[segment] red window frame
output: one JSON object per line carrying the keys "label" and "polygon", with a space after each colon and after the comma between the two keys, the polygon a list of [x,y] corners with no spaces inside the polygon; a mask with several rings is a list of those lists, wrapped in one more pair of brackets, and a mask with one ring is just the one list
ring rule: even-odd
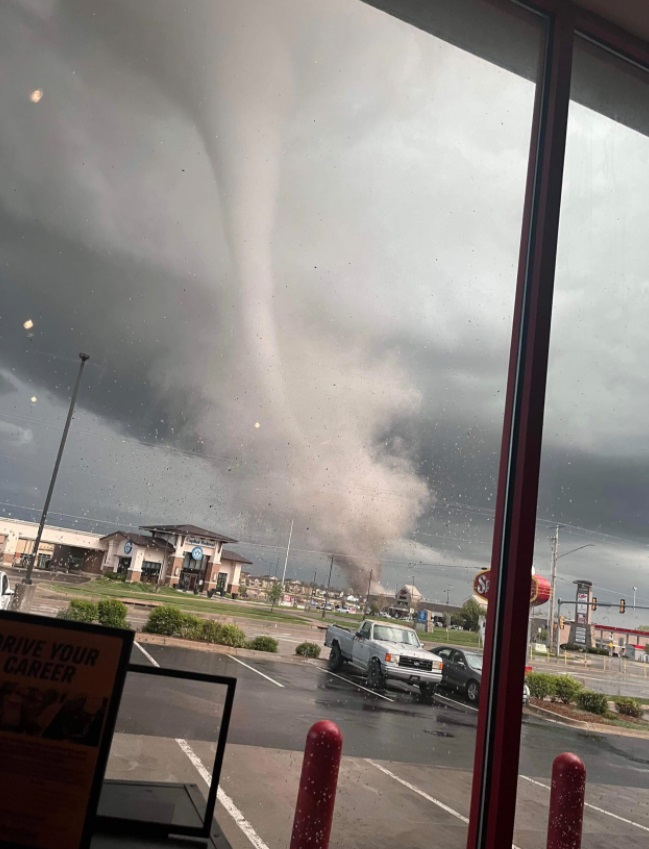
{"label": "red window frame", "polygon": [[[573,51],[576,34],[582,36],[649,70],[649,45],[573,4],[561,0],[516,3],[542,15],[546,22],[546,36],[537,83],[521,237],[492,550],[490,608],[487,624],[482,689],[483,696],[479,714],[467,848],[472,849],[501,849],[512,845],[518,776],[527,621],[534,540],[554,284]],[[516,0],[490,0],[501,8]]]}

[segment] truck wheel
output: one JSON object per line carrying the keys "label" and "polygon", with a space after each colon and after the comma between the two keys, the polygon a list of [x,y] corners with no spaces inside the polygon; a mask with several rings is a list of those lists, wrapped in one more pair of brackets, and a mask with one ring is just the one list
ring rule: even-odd
{"label": "truck wheel", "polygon": [[468,700],[473,703],[477,703],[479,696],[479,684],[475,681],[470,681],[467,685],[467,689],[466,689]]}
{"label": "truck wheel", "polygon": [[423,698],[426,702],[431,702],[434,694],[436,690],[436,686],[434,684],[427,682],[419,684],[421,694]]}
{"label": "truck wheel", "polygon": [[334,643],[331,649],[328,665],[330,670],[336,671],[342,668],[344,661],[340,647],[338,643]]}
{"label": "truck wheel", "polygon": [[386,679],[379,661],[375,658],[370,661],[367,674],[366,683],[368,688],[381,692],[385,689],[386,683]]}

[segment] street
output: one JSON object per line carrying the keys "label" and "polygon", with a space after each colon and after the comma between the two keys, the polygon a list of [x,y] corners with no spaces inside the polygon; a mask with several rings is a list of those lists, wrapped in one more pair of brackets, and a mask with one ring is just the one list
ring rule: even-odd
{"label": "street", "polygon": [[[465,845],[476,718],[475,710],[450,693],[427,705],[408,688],[390,687],[383,696],[366,690],[363,681],[346,670],[340,675],[328,672],[322,659],[299,665],[275,659],[232,658],[225,654],[145,644],[133,649],[133,661],[237,677],[237,689],[217,808],[218,822],[235,849],[280,849],[289,843],[304,742],[309,727],[320,718],[338,723],[345,738],[331,845],[345,849],[402,845],[459,849]],[[589,773],[583,843],[592,849],[608,847],[613,839],[630,847],[645,845],[649,829],[649,758],[645,741],[629,737],[590,734],[532,717],[524,717],[515,843],[521,849],[542,849],[545,845],[551,764],[555,754],[571,750],[583,758]],[[223,695],[215,685],[131,675],[124,694],[107,777],[196,783],[202,791],[213,760]]]}

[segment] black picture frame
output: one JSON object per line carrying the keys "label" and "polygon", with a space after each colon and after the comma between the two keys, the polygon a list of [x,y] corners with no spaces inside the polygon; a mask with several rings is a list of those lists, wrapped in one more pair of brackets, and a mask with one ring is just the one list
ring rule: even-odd
{"label": "black picture frame", "polygon": [[[98,814],[96,818],[96,830],[101,831],[135,835],[143,837],[160,837],[172,834],[176,836],[206,838],[211,836],[218,789],[234,702],[237,679],[232,677],[167,667],[158,667],[132,663],[128,665],[127,672],[154,676],[209,683],[224,686],[226,691],[212,769],[211,780],[208,790],[203,821],[200,827],[187,826],[179,824],[172,825],[153,821],[138,820]],[[123,783],[112,779],[109,783],[114,785]],[[129,784],[142,783],[147,782],[123,782]],[[161,782],[158,786],[164,786]]]}

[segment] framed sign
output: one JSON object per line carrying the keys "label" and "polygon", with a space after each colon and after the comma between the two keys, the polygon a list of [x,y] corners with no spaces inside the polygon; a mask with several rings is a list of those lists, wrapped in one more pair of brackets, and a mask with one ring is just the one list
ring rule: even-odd
{"label": "framed sign", "polygon": [[84,849],[88,847],[134,636],[134,632],[13,612],[0,612],[0,847],[35,849]]}

